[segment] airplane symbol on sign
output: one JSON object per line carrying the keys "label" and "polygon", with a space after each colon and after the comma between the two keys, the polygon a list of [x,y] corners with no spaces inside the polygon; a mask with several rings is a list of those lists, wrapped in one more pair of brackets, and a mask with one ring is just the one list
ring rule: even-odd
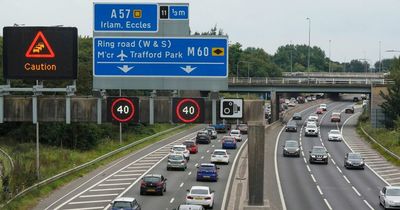
{"label": "airplane symbol on sign", "polygon": [[117,54],[117,58],[120,58],[120,61],[124,61],[124,57],[125,58],[129,56],[125,55],[123,50],[121,50],[121,52],[118,56]]}

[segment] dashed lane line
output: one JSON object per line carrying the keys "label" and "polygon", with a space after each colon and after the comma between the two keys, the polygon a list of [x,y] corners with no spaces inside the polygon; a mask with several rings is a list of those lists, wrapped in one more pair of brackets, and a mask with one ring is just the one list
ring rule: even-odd
{"label": "dashed lane line", "polygon": [[369,201],[363,200],[366,205],[371,209],[369,210],[374,210],[374,208],[367,202]]}
{"label": "dashed lane line", "polygon": [[352,188],[356,193],[360,198],[361,196],[361,195],[358,191],[353,185]]}
{"label": "dashed lane line", "polygon": [[327,200],[328,199],[324,199],[324,201],[327,206],[329,210],[332,210],[332,208]]}
{"label": "dashed lane line", "polygon": [[316,186],[321,196],[322,194],[323,196],[323,193],[319,185]]}

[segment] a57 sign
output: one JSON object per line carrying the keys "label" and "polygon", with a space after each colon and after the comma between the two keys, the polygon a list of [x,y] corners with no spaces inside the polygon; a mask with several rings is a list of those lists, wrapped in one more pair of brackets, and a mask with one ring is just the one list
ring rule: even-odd
{"label": "a57 sign", "polygon": [[139,121],[139,99],[136,97],[108,97],[107,99],[108,121],[123,123],[130,123],[128,122],[138,123]]}
{"label": "a57 sign", "polygon": [[204,123],[204,112],[205,102],[203,98],[173,98],[172,109],[173,116],[172,119],[174,123]]}

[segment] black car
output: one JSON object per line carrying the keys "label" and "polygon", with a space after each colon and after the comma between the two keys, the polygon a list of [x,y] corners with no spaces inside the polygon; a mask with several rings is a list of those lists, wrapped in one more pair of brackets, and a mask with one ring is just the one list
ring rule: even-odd
{"label": "black car", "polygon": [[300,147],[297,141],[293,140],[287,140],[283,146],[283,157],[290,156],[300,157]]}
{"label": "black car", "polygon": [[294,121],[289,121],[286,125],[285,131],[288,132],[297,132],[297,123]]}
{"label": "black car", "polygon": [[313,146],[312,150],[308,152],[310,153],[309,160],[310,164],[315,163],[321,163],[328,164],[328,153],[325,147],[319,146]]}
{"label": "black car", "polygon": [[163,195],[164,192],[166,192],[166,181],[168,180],[161,175],[159,174],[147,174],[149,175],[145,175],[142,179],[140,187],[140,195],[143,195],[149,193],[155,193],[161,195]]}
{"label": "black car", "polygon": [[294,113],[292,119],[295,120],[302,120],[302,117],[300,113]]}
{"label": "black car", "polygon": [[209,144],[211,143],[211,139],[210,136],[209,136],[207,131],[199,131],[196,136],[196,144]]}
{"label": "black car", "polygon": [[353,168],[364,169],[364,160],[361,155],[360,153],[346,153],[344,159],[344,167],[347,168]]}
{"label": "black car", "polygon": [[352,106],[348,106],[347,108],[346,106],[345,113],[348,113],[353,114],[354,112],[354,107]]}
{"label": "black car", "polygon": [[358,97],[354,97],[353,100],[353,102],[358,102],[359,101]]}

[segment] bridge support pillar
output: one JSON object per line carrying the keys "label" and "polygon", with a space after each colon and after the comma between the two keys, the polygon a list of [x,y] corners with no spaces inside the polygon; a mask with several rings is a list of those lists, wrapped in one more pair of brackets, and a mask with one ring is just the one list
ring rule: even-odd
{"label": "bridge support pillar", "polygon": [[276,95],[276,91],[271,91],[271,116],[272,114],[271,119],[272,117],[271,121],[274,122],[278,120],[279,114],[279,98],[277,94]]}
{"label": "bridge support pillar", "polygon": [[4,96],[2,95],[0,95],[0,123],[4,123]]}
{"label": "bridge support pillar", "polygon": [[156,90],[153,90],[150,95],[149,102],[149,124],[152,125],[154,124],[154,99],[156,96]]}
{"label": "bridge support pillar", "polygon": [[102,122],[102,98],[100,97],[98,98],[97,99],[97,124],[101,124]]}
{"label": "bridge support pillar", "polygon": [[71,98],[72,97],[68,96],[66,98],[66,111],[65,109],[66,113],[66,124],[70,124],[71,122]]}

